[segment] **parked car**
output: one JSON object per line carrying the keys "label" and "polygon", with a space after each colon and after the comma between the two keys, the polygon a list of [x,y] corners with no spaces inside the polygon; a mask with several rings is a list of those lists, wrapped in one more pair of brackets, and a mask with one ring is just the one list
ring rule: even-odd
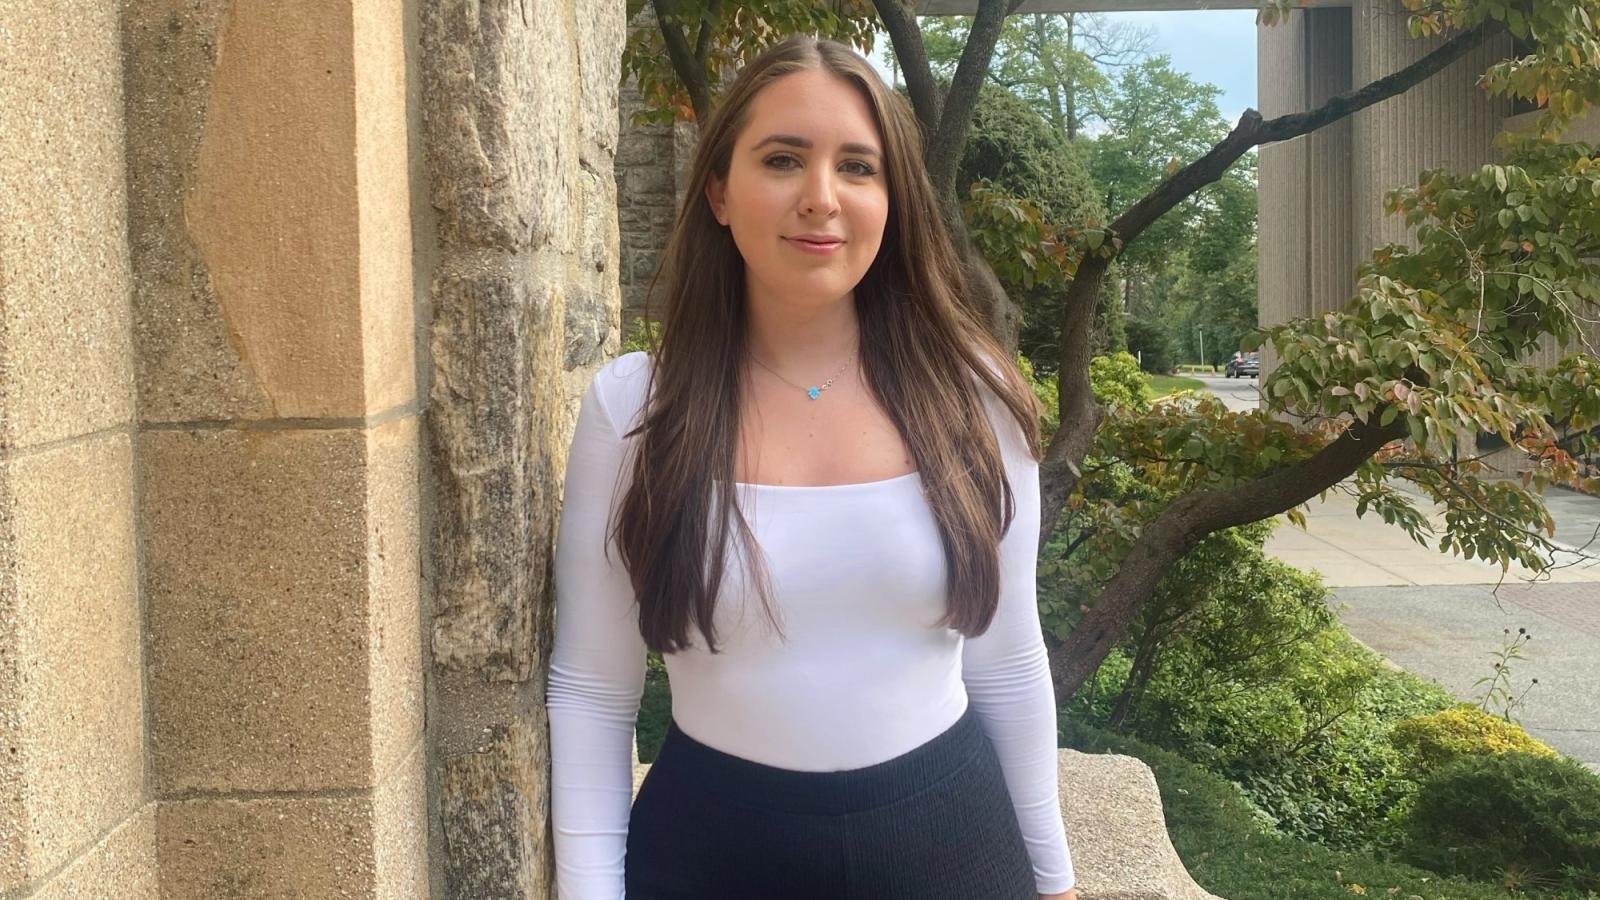
{"label": "parked car", "polygon": [[1253,377],[1259,376],[1259,352],[1255,351],[1248,352],[1236,352],[1225,366],[1225,376],[1231,378],[1248,376]]}

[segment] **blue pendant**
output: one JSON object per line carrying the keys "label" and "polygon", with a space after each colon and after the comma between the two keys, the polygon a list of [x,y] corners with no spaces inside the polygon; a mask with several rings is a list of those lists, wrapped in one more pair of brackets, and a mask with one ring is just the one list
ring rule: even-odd
{"label": "blue pendant", "polygon": [[807,391],[808,396],[813,400],[818,399],[821,390],[816,386],[811,386]]}

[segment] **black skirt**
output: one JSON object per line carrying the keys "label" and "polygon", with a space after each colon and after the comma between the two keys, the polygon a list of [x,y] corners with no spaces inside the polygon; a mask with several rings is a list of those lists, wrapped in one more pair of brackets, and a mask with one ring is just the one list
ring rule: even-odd
{"label": "black skirt", "polygon": [[996,754],[970,707],[956,723],[940,735],[898,757],[864,768],[827,772],[796,771],[764,765],[716,750],[683,734],[673,722],[631,808],[624,875],[629,900],[1038,900],[1031,865]]}

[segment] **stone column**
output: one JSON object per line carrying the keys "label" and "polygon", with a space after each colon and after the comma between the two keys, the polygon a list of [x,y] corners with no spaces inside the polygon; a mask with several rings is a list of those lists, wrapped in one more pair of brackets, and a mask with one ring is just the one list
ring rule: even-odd
{"label": "stone column", "polygon": [[425,767],[418,562],[420,407],[416,377],[406,119],[404,8],[391,0],[289,0],[273,4],[132,0],[124,5],[130,214],[139,408],[137,464],[149,651],[149,711],[162,900],[242,896],[412,898],[427,896]]}
{"label": "stone column", "polygon": [[155,813],[148,782],[135,508],[135,415],[130,318],[118,1],[42,0],[0,4],[0,897],[13,898],[117,897],[121,900],[156,899]]}
{"label": "stone column", "polygon": [[619,0],[438,0],[422,8],[422,104],[427,169],[438,242],[429,291],[432,309],[428,433],[436,510],[431,535],[436,584],[430,635],[430,735],[436,794],[434,849],[438,895],[457,900],[525,900],[549,896],[554,845],[549,831],[548,740],[543,698],[552,623],[551,561],[563,473],[578,402],[594,371],[618,349],[617,217],[614,172],[625,5]]}

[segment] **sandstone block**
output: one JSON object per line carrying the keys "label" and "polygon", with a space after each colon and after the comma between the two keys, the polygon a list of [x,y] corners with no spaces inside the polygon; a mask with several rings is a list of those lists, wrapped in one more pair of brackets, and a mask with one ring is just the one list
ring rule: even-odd
{"label": "sandstone block", "polygon": [[[0,448],[30,446],[98,431],[130,420],[133,408],[132,365],[126,300],[129,280],[122,136],[123,93],[120,76],[119,11],[115,3],[84,6],[60,0],[0,6],[0,162]],[[40,52],[49,48],[71,48],[70,52]]]}
{"label": "sandstone block", "polygon": [[140,620],[133,520],[131,444],[127,434],[119,430],[0,462],[0,743],[0,866],[0,888],[15,887],[62,866],[142,806],[145,795]]}
{"label": "sandstone block", "polygon": [[315,790],[367,787],[373,783],[369,618],[371,610],[367,436],[359,430],[146,431],[141,437],[143,497],[153,748],[160,795],[196,790]]}
{"label": "sandstone block", "polygon": [[364,797],[245,800],[219,799],[163,801],[159,804],[156,829],[162,900],[298,900],[302,898],[376,899],[372,800]]}

